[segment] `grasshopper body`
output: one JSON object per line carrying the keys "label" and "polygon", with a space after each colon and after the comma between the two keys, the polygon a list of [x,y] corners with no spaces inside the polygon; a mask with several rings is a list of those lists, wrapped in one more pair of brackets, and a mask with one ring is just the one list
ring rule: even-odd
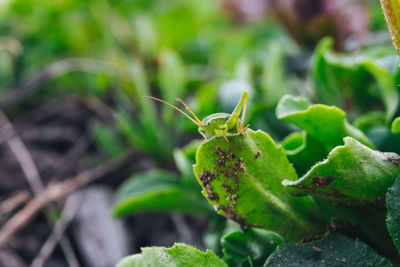
{"label": "grasshopper body", "polygon": [[[172,107],[180,112],[191,120],[199,127],[198,130],[201,135],[206,139],[209,139],[216,136],[223,136],[227,141],[226,137],[228,133],[242,133],[248,128],[244,126],[244,120],[247,108],[248,94],[247,92],[243,92],[241,99],[236,107],[232,113],[233,114],[223,113],[215,113],[205,117],[201,122],[198,118],[182,99],[178,99],[189,111],[194,117],[194,119],[178,108],[168,103],[163,100],[153,97],[147,97],[159,101]],[[242,113],[241,119],[239,119],[240,113]]]}

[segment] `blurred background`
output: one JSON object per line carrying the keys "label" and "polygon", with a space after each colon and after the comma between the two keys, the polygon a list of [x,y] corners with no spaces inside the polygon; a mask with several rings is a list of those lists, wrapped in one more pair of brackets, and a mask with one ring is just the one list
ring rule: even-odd
{"label": "blurred background", "polygon": [[[169,107],[142,97],[147,95],[156,96],[178,106],[177,97],[184,99],[200,118],[216,112],[231,112],[245,89],[250,95],[247,121],[252,129],[263,129],[279,143],[296,128],[275,118],[275,106],[284,94],[302,95],[314,102],[339,106],[347,112],[349,120],[365,132],[381,151],[400,151],[400,144],[391,135],[386,124],[398,111],[398,60],[378,1],[314,0],[153,0],[110,1],[106,0],[0,0],[0,266],[112,266],[124,256],[139,252],[142,246],[171,246],[175,242],[184,242],[201,249],[211,249],[219,255],[221,249],[219,243],[222,234],[237,227],[215,213],[203,197],[192,170],[197,146],[201,140],[196,125]],[[297,166],[299,176],[307,169]]]}

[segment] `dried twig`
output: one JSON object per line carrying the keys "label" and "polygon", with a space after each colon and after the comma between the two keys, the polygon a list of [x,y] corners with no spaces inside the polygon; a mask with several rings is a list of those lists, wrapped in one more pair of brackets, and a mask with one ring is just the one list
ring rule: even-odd
{"label": "dried twig", "polygon": [[6,214],[10,213],[12,211],[19,206],[25,203],[29,199],[30,195],[27,191],[21,191],[11,195],[10,197],[0,202],[0,218]]}
{"label": "dried twig", "polygon": [[2,249],[1,251],[0,249],[0,266],[15,267],[26,267],[26,265],[23,261],[14,251],[6,249]]}
{"label": "dried twig", "polygon": [[[31,155],[28,150],[25,146],[21,138],[17,135],[15,130],[12,124],[2,110],[0,110],[0,125],[8,125],[9,130],[13,135],[13,137],[8,139],[7,142],[11,150],[15,156],[30,186],[36,196],[41,194],[45,187],[42,181],[38,170]],[[70,243],[67,237],[65,237],[60,240],[60,244],[66,256],[73,256],[73,258],[67,258],[68,262],[77,262],[75,255],[67,252],[68,251],[73,251],[70,245]],[[51,221],[49,217],[48,215],[48,220]]]}
{"label": "dried twig", "polygon": [[0,126],[4,125],[2,128],[6,125],[10,132],[12,133],[13,137],[8,139],[7,142],[11,150],[12,151],[21,167],[24,174],[30,186],[35,194],[39,194],[41,190],[42,190],[44,186],[40,178],[39,173],[30,154],[23,143],[21,139],[16,134],[16,132],[12,125],[4,113],[0,109]]}
{"label": "dried twig", "polygon": [[52,177],[52,180],[57,180],[66,174],[65,173],[73,167],[85,152],[88,148],[90,144],[87,135],[83,135],[78,138],[74,145],[70,148],[64,156],[56,161],[54,165],[51,168],[44,171],[44,175]]}
{"label": "dried twig", "polygon": [[[7,123],[1,124],[1,121],[0,122],[0,144],[1,144],[14,136],[15,134],[12,128],[10,123]],[[0,119],[1,120],[1,117]]]}
{"label": "dried twig", "polygon": [[73,178],[68,179],[62,182],[59,182],[48,186],[42,193],[35,197],[22,209],[11,218],[7,222],[0,230],[0,247],[3,247],[11,238],[14,234],[24,226],[42,209],[49,204],[58,200],[59,200],[77,189],[117,169],[125,163],[131,155],[128,153],[117,159],[113,159],[95,168],[85,171]]}
{"label": "dried twig", "polygon": [[97,98],[93,97],[88,97],[84,98],[81,98],[82,103],[88,108],[96,114],[102,121],[106,122],[108,126],[112,129],[115,129],[115,121],[113,113],[110,107],[102,101]]}
{"label": "dried twig", "polygon": [[[51,234],[42,247],[40,251],[36,257],[32,262],[30,266],[33,267],[42,267],[56,246],[57,242],[62,238],[63,234],[66,229],[68,225],[72,220],[76,213],[81,203],[81,199],[79,195],[73,195],[68,198],[65,205],[61,216],[59,220],[55,224],[53,230]],[[79,267],[79,262],[70,263],[70,266]]]}

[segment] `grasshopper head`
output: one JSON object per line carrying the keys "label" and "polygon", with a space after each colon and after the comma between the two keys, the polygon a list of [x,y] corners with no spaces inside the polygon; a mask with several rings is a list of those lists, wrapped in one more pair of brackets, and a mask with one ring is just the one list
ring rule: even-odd
{"label": "grasshopper head", "polygon": [[199,132],[202,132],[208,138],[210,138],[216,135],[215,130],[219,130],[221,125],[225,125],[227,120],[229,119],[231,115],[227,113],[214,113],[204,118],[202,122],[203,126],[199,126]]}

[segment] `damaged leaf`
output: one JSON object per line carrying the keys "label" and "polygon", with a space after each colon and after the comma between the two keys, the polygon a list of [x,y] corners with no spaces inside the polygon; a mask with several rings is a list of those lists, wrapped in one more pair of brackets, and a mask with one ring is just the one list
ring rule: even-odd
{"label": "damaged leaf", "polygon": [[400,156],[394,153],[385,153],[372,150],[351,137],[346,137],[344,146],[337,147],[330,152],[327,159],[317,164],[308,172],[303,177],[296,181],[288,179],[283,181],[283,185],[289,187],[294,194],[301,195],[310,195],[337,201],[351,200],[360,201],[374,201],[384,197],[387,189],[392,185],[395,179],[400,173],[400,166],[399,164]]}
{"label": "damaged leaf", "polygon": [[243,226],[255,226],[265,228],[278,233],[291,241],[299,241],[306,236],[320,234],[325,231],[323,219],[312,198],[308,197],[294,197],[285,190],[281,183],[285,179],[292,180],[297,179],[297,175],[292,165],[288,162],[283,148],[276,145],[268,134],[260,131],[247,130],[246,134],[234,134],[227,137],[229,142],[221,137],[215,137],[205,142],[198,148],[194,170],[196,176],[203,189],[202,193],[220,214],[239,223]]}

